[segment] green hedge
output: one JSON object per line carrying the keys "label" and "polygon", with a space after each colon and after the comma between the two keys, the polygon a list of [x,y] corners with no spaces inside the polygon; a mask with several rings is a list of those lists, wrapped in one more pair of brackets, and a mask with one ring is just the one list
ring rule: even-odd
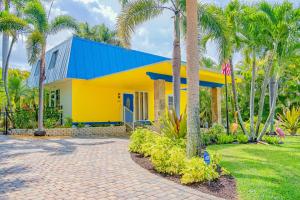
{"label": "green hedge", "polygon": [[155,132],[145,129],[138,129],[133,132],[130,138],[129,151],[137,153],[142,154],[146,157],[150,157],[150,161],[151,161],[156,171],[167,174],[174,175],[181,175],[181,183],[185,184],[189,184],[197,182],[210,181],[216,179],[220,176],[217,170],[218,163],[220,162],[220,157],[217,153],[211,156],[211,164],[207,165],[202,158],[194,157],[196,158],[188,159],[187,160],[185,152],[186,143],[185,139],[177,139],[173,140],[167,137],[159,135]]}

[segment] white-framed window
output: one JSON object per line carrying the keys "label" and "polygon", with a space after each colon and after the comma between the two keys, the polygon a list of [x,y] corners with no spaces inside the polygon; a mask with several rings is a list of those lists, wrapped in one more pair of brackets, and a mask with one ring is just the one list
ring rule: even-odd
{"label": "white-framed window", "polygon": [[148,93],[146,92],[135,92],[135,108],[134,106],[135,114],[135,120],[148,120]]}
{"label": "white-framed window", "polygon": [[174,109],[174,96],[172,95],[168,95],[168,108],[169,110]]}
{"label": "white-framed window", "polygon": [[57,90],[53,90],[49,92],[49,99],[48,106],[53,108],[55,107],[59,107],[60,105],[60,91],[58,88]]}

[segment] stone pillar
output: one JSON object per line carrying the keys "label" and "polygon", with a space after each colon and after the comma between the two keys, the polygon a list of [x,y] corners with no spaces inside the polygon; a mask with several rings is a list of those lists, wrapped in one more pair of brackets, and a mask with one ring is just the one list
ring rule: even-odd
{"label": "stone pillar", "polygon": [[165,102],[166,104],[165,95],[165,81],[160,79],[158,80],[154,80],[154,111],[155,121],[159,120],[160,116],[165,113]]}
{"label": "stone pillar", "polygon": [[212,122],[215,123],[222,123],[221,112],[221,88],[211,88],[211,95],[212,97],[211,102],[212,118]]}

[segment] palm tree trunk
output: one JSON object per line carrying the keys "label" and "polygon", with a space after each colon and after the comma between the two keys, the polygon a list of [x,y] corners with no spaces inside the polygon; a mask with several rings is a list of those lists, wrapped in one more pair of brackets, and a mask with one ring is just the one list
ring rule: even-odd
{"label": "palm tree trunk", "polygon": [[276,81],[275,82],[274,91],[274,95],[271,103],[272,105],[270,110],[269,115],[264,126],[262,131],[260,133],[257,139],[259,141],[261,140],[263,136],[266,132],[267,128],[271,125],[272,115],[273,117],[275,112],[276,106],[277,95],[278,89],[278,82],[277,78],[275,78]]}
{"label": "palm tree trunk", "polygon": [[[270,80],[269,87],[269,97],[270,95],[269,102],[270,110],[272,109],[275,96],[275,86],[276,84],[275,77],[273,74]],[[270,117],[270,132],[273,133],[274,131],[274,117],[275,111]]]}
{"label": "palm tree trunk", "polygon": [[45,79],[45,56],[46,46],[44,45],[42,49],[41,59],[40,66],[39,86],[39,102],[38,119],[38,131],[44,131],[43,122],[43,113],[44,105],[43,101],[44,93],[44,85],[43,83]]}
{"label": "palm tree trunk", "polygon": [[[12,112],[12,106],[9,93],[8,84],[8,77],[9,63],[10,57],[12,52],[13,46],[14,45],[16,41],[16,37],[13,37],[11,43],[9,47],[8,53],[6,59],[6,60],[3,71],[4,71],[4,75],[3,79],[4,83],[4,87],[7,101],[7,105],[9,112]],[[8,115],[10,115],[9,113]]]}
{"label": "palm tree trunk", "polygon": [[264,79],[263,84],[261,88],[261,93],[259,102],[258,119],[257,119],[255,131],[256,135],[260,134],[259,133],[259,130],[260,124],[262,120],[262,116],[264,108],[264,102],[266,94],[266,92],[269,80],[270,72],[273,65],[273,55],[270,59],[270,60],[266,69]]}
{"label": "palm tree trunk", "polygon": [[187,108],[187,145],[186,149],[187,153],[187,157],[190,158],[197,155],[201,155],[201,143],[200,128],[199,105],[199,61],[198,57],[199,57],[198,45],[197,40],[198,42],[197,23],[197,0],[186,0],[186,5],[187,27],[187,42],[186,40],[187,48],[187,75],[188,85],[187,90],[188,95]]}
{"label": "palm tree trunk", "polygon": [[3,33],[2,40],[2,66],[3,70],[2,71],[2,80],[4,81],[5,74],[5,70],[4,69],[8,55],[9,47],[9,36],[7,34]]}
{"label": "palm tree trunk", "polygon": [[174,21],[174,33],[173,50],[173,54],[172,65],[173,71],[172,69],[173,77],[173,89],[174,103],[174,107],[176,114],[177,118],[179,118],[180,114],[180,76],[181,60],[181,56],[180,37],[180,19],[179,12],[175,14]]}
{"label": "palm tree trunk", "polygon": [[255,137],[254,124],[254,105],[255,93],[255,89],[256,71],[256,55],[255,50],[253,50],[252,73],[251,83],[250,100],[250,133],[252,141],[254,141]]}
{"label": "palm tree trunk", "polygon": [[230,56],[229,63],[230,61],[231,75],[232,86],[233,100],[236,113],[237,112],[239,123],[241,127],[244,134],[249,136],[249,135],[246,130],[244,124],[240,111],[238,103],[238,95],[236,90],[236,86],[234,70],[232,60],[232,59]]}

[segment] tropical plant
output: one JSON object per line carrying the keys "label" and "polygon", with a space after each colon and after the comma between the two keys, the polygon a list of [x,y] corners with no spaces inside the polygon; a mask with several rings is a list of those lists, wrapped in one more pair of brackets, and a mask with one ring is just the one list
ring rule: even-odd
{"label": "tropical plant", "polygon": [[280,138],[276,136],[271,136],[265,135],[262,137],[262,141],[264,141],[269,144],[278,145],[280,142]]}
{"label": "tropical plant", "polygon": [[260,140],[265,133],[266,129],[270,126],[271,128],[271,132],[274,132],[274,119],[278,89],[278,80],[280,76],[282,66],[287,64],[293,54],[299,54],[299,25],[300,13],[299,8],[294,9],[292,3],[285,1],[281,4],[276,4],[272,5],[262,1],[259,5],[259,10],[265,16],[266,25],[264,30],[268,36],[266,41],[269,41],[271,50],[273,48],[272,60],[276,61],[273,65],[271,71],[271,78],[269,82],[270,108],[270,112],[262,132],[259,133],[258,140]]}
{"label": "tropical plant", "polygon": [[160,125],[161,131],[163,135],[172,139],[177,139],[184,138],[186,137],[187,129],[187,119],[186,112],[182,113],[179,118],[177,117],[174,109],[169,109],[171,110],[166,110],[166,111],[165,115],[160,118]]}
{"label": "tropical plant", "polygon": [[183,15],[185,5],[185,1],[179,0],[140,0],[136,0],[132,1],[128,0],[119,0],[122,5],[122,10],[117,20],[118,34],[121,40],[122,45],[126,47],[130,47],[130,40],[131,36],[134,31],[135,27],[143,23],[160,15],[166,10],[170,11],[173,15],[174,22],[173,23],[174,34],[173,47],[173,57],[172,61],[173,75],[173,88],[174,106],[177,116],[181,115],[180,114],[180,79],[181,57],[181,53],[180,38],[181,32],[180,27]]}
{"label": "tropical plant", "polygon": [[33,0],[28,3],[24,9],[25,18],[31,25],[30,33],[27,38],[26,45],[28,57],[28,62],[33,65],[35,63],[39,60],[40,61],[39,72],[39,93],[38,128],[38,132],[44,134],[43,121],[43,101],[44,85],[43,83],[45,79],[45,59],[47,39],[48,36],[56,33],[63,29],[68,29],[77,30],[77,23],[72,17],[64,15],[58,16],[54,18],[50,23],[49,20],[49,16],[51,12],[47,15],[44,7],[42,3],[38,0]]}
{"label": "tropical plant", "polygon": [[223,9],[213,5],[211,6],[214,11],[214,15],[217,20],[215,21],[219,23],[219,31],[210,33],[205,35],[202,39],[202,43],[206,46],[207,41],[212,40],[216,42],[218,47],[220,59],[220,63],[229,63],[231,71],[231,86],[232,90],[234,107],[236,113],[237,111],[238,119],[239,123],[245,135],[249,135],[248,134],[244,126],[244,122],[241,114],[240,109],[238,98],[237,88],[236,83],[235,72],[233,64],[232,59],[234,52],[240,49],[241,43],[239,36],[240,22],[241,11],[242,7],[238,0],[233,0]]}
{"label": "tropical plant", "polygon": [[117,36],[117,32],[115,31],[110,30],[105,24],[96,25],[92,27],[86,22],[84,23],[79,23],[78,27],[79,27],[77,31],[76,30],[76,34],[80,37],[88,39],[99,42],[103,42],[106,43],[120,46],[121,44],[121,43]]}
{"label": "tropical plant", "polygon": [[[0,32],[3,33],[2,48],[2,78],[5,90],[7,105],[11,112],[12,110],[11,103],[8,88],[8,73],[9,63],[13,47],[17,39],[18,34],[26,28],[27,24],[24,20],[20,18],[20,13],[19,11],[24,2],[27,2],[24,0],[19,0],[13,1],[15,3],[16,7],[16,14],[12,14],[10,13],[11,1],[9,0],[3,2],[4,11],[0,11]],[[12,37],[11,41],[9,41],[9,37]]]}
{"label": "tropical plant", "polygon": [[8,85],[10,93],[11,96],[13,101],[16,108],[20,108],[21,106],[21,100],[26,98],[26,97],[30,90],[26,84],[25,80],[18,76],[13,76],[9,77]]}
{"label": "tropical plant", "polygon": [[297,107],[292,107],[291,109],[285,108],[282,114],[278,114],[278,118],[281,126],[286,130],[289,131],[290,134],[293,135],[297,134],[298,129],[300,129],[300,107],[296,108]]}

